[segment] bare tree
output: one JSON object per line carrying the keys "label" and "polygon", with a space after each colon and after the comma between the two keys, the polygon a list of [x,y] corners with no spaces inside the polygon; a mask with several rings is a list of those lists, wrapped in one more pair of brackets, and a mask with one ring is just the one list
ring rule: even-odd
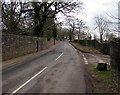
{"label": "bare tree", "polygon": [[80,40],[80,36],[82,31],[84,31],[85,27],[85,22],[82,20],[77,20],[77,24],[76,28],[79,30],[76,32],[78,36],[78,40]]}
{"label": "bare tree", "polygon": [[103,40],[103,35],[108,31],[110,31],[109,26],[108,20],[105,18],[101,16],[96,16],[95,19],[95,26],[96,24],[95,29],[98,29],[100,36],[100,42],[104,41]]}
{"label": "bare tree", "polygon": [[112,33],[106,33],[106,35],[105,35],[107,40],[110,41],[112,41],[115,37],[116,39],[116,35]]}
{"label": "bare tree", "polygon": [[97,41],[97,35],[95,33],[93,37],[95,41],[96,39]]}
{"label": "bare tree", "polygon": [[68,31],[69,29],[69,39],[71,42],[74,38],[75,33],[76,29],[76,24],[77,26],[76,19],[70,18],[66,19],[69,20],[65,23],[68,24],[69,28]]}
{"label": "bare tree", "polygon": [[70,41],[72,41],[74,38],[75,24],[75,22],[71,22],[73,23],[70,23],[69,36]]}
{"label": "bare tree", "polygon": [[[110,13],[106,13],[108,16],[109,17],[113,20],[108,22],[112,25],[111,31],[113,31],[111,32],[118,36],[119,39],[120,35],[120,10],[118,8],[118,17],[116,16],[112,16],[114,15]],[[110,34],[111,36],[111,33]]]}
{"label": "bare tree", "polygon": [[[67,23],[65,24],[68,24],[69,28],[69,37],[70,41],[71,41],[75,38],[73,37],[77,35],[78,39],[79,41],[81,36],[81,35],[86,34],[82,32],[84,32],[84,31],[87,27],[86,25],[85,27],[85,22],[82,20],[81,20],[74,18],[67,18]],[[82,36],[82,37],[83,37],[84,36]]]}

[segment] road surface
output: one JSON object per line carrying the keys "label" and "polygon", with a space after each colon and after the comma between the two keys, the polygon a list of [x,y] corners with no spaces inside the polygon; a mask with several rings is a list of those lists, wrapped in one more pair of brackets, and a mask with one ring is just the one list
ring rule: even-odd
{"label": "road surface", "polygon": [[85,93],[86,86],[84,76],[84,65],[85,63],[82,55],[67,41],[63,42],[61,42],[56,48],[44,54],[43,55],[33,59],[27,59],[30,61],[27,61],[11,69],[3,70],[3,93]]}

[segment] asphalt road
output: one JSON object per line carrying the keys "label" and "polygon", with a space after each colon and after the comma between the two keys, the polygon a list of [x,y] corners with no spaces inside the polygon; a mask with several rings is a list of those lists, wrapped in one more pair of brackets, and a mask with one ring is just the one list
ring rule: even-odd
{"label": "asphalt road", "polygon": [[60,43],[56,48],[46,53],[41,56],[35,58],[31,60],[32,59],[27,59],[29,60],[13,68],[11,68],[7,70],[3,70],[3,93],[85,93],[86,87],[84,76],[84,66],[85,62],[82,55],[67,41]]}

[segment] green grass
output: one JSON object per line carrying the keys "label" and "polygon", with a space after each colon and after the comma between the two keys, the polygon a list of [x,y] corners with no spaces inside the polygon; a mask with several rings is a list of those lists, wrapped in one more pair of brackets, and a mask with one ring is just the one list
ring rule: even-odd
{"label": "green grass", "polygon": [[95,66],[92,65],[88,67],[88,70],[92,76],[93,76],[99,80],[107,84],[108,84],[108,86],[114,90],[117,90],[118,88],[117,75],[116,77],[117,72],[115,71],[110,70],[112,71],[108,70],[110,71],[98,71]]}
{"label": "green grass", "polygon": [[97,50],[92,48],[93,47],[83,46],[78,43],[72,42],[71,43],[72,45],[79,50],[85,52],[97,53],[101,53]]}

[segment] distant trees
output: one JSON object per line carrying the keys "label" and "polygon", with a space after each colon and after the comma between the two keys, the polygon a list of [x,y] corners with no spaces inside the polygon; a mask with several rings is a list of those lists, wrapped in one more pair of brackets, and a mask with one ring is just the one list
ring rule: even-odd
{"label": "distant trees", "polygon": [[69,37],[69,29],[65,28],[61,28],[63,29],[59,29],[58,32],[59,33],[58,36],[60,39],[61,40],[68,39]]}
{"label": "distant trees", "polygon": [[95,29],[98,29],[100,36],[100,42],[104,41],[103,40],[103,36],[106,32],[110,31],[109,26],[108,20],[102,16],[96,16],[95,19]]}
{"label": "distant trees", "polygon": [[107,40],[110,41],[112,41],[115,37],[116,39],[116,35],[112,33],[106,33],[106,35],[105,35]]}
{"label": "distant trees", "polygon": [[71,42],[74,38],[74,34],[76,26],[75,20],[73,21],[68,20],[70,21],[69,24],[69,39]]}
{"label": "distant trees", "polygon": [[84,33],[83,32],[86,27],[85,24],[86,23],[82,20],[77,20],[77,24],[76,29],[78,29],[76,32],[76,33],[78,36],[78,40],[80,40],[80,35],[82,37]]}
{"label": "distant trees", "polygon": [[[81,19],[78,19],[68,18],[67,21],[68,19],[67,23],[69,28],[68,29],[69,33],[68,31],[69,39],[70,41],[74,40],[77,36],[78,40],[83,39],[85,39],[88,35],[87,34],[89,33],[86,33],[89,32],[85,30],[87,30],[89,30],[87,26],[86,27],[86,23]],[[87,32],[85,33],[85,31]]]}

